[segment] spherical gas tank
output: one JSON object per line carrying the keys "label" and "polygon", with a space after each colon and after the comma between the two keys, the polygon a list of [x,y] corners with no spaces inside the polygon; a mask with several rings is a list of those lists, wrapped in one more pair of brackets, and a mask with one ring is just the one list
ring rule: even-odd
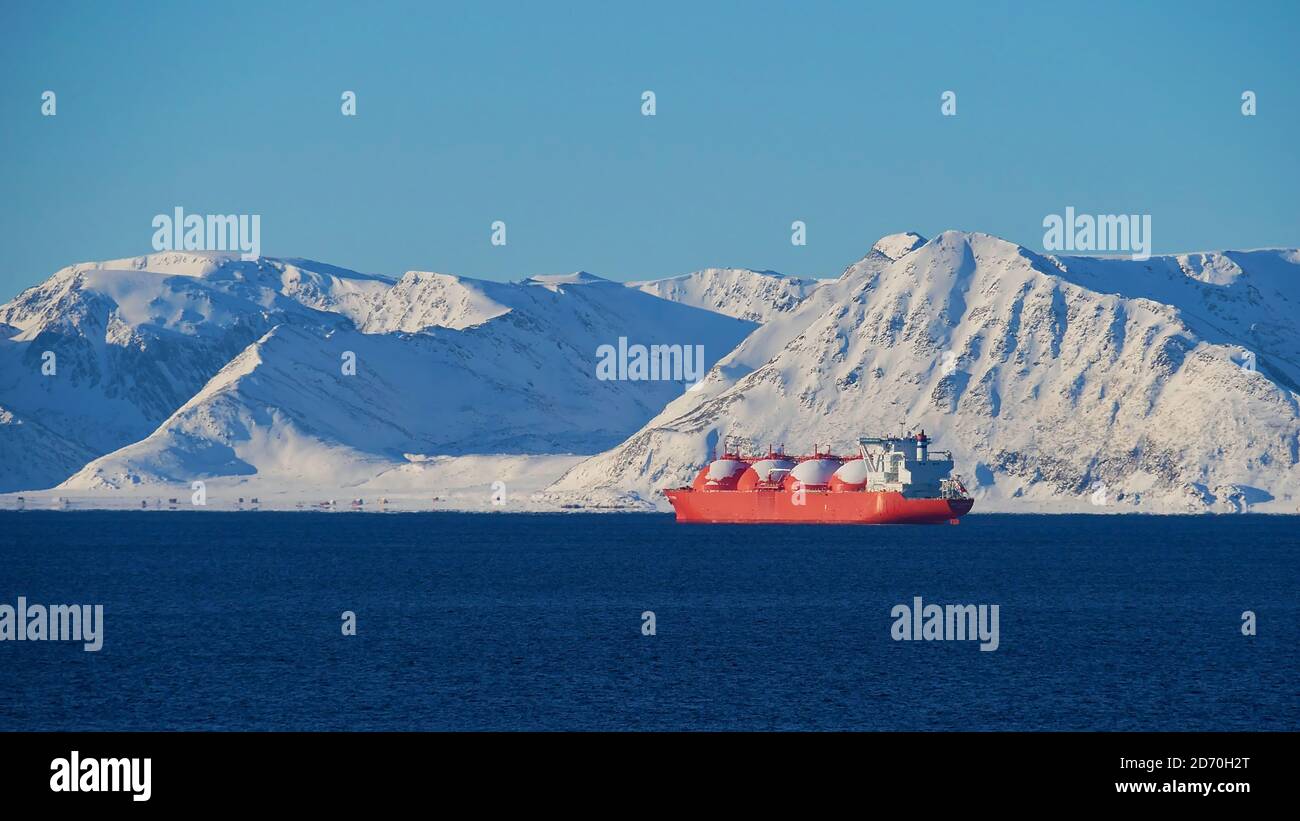
{"label": "spherical gas tank", "polygon": [[867,466],[864,459],[858,458],[844,462],[834,473],[829,483],[831,492],[856,491],[861,491],[865,489],[867,482]]}
{"label": "spherical gas tank", "polygon": [[779,476],[795,467],[795,461],[782,457],[776,457],[756,461],[745,470],[737,482],[737,490],[751,491],[761,482],[767,482],[771,480],[773,471],[777,471]]}
{"label": "spherical gas tank", "polygon": [[709,466],[706,465],[705,467],[701,468],[691,483],[691,487],[697,491],[703,490],[709,473]]}
{"label": "spherical gas tank", "polygon": [[700,489],[707,490],[735,490],[737,481],[748,466],[746,462],[736,459],[724,458],[713,461],[703,473],[704,478]]}
{"label": "spherical gas tank", "polygon": [[835,472],[841,465],[840,460],[829,458],[815,458],[803,461],[796,465],[790,472],[784,483],[784,487],[788,490],[794,490],[797,484],[806,487],[824,487],[828,485]]}

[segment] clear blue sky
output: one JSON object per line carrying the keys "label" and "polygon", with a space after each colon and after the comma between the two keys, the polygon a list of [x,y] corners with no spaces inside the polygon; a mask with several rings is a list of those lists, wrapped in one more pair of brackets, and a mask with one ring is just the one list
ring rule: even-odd
{"label": "clear blue sky", "polygon": [[[1300,3],[792,3],[785,5],[674,3],[316,3],[61,3],[4,1],[0,9],[0,300],[74,262],[148,253],[154,215],[181,205],[191,212],[261,214],[263,254],[305,256],[369,272],[396,274],[418,268],[500,279],[582,269],[619,279],[668,275],[714,265],[750,266],[806,275],[835,276],[883,233],[977,229],[1041,249],[1044,216],[1071,205],[1086,213],[1151,213],[1155,253],[1300,244]],[[489,224],[507,221],[508,246],[489,244]],[[808,246],[790,245],[790,222],[808,223]],[[358,94],[358,117],[339,114],[344,89]],[[957,92],[958,116],[940,116],[940,94]],[[57,92],[57,117],[40,116],[41,93]],[[1258,94],[1258,116],[1241,116],[1241,93]],[[641,94],[657,93],[658,116],[641,117]]]}

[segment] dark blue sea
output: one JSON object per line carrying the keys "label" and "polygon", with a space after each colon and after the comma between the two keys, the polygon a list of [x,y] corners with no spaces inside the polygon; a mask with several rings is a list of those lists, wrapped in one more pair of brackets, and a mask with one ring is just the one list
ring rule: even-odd
{"label": "dark blue sea", "polygon": [[[105,645],[96,654],[73,642],[0,641],[0,730],[373,730],[748,729],[835,730],[1296,730],[1300,728],[1300,519],[1295,517],[969,516],[958,526],[809,527],[676,525],[669,515],[586,515],[132,512],[0,512],[0,603],[103,604]],[[891,609],[917,596],[932,604],[999,604],[999,648],[987,653],[971,641],[894,641]],[[342,611],[356,613],[357,635],[342,636]],[[1242,613],[1256,613],[1257,636],[1242,635]],[[655,636],[642,635],[642,612],[655,613]]]}

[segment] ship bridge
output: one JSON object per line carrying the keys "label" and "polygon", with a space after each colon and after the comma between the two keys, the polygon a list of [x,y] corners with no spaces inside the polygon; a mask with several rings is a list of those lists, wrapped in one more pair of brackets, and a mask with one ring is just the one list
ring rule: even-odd
{"label": "ship bridge", "polygon": [[951,452],[929,449],[930,440],[923,430],[915,435],[892,437],[862,437],[858,439],[859,451],[866,465],[867,482],[866,491],[898,491],[909,497],[942,498],[956,494],[958,486],[950,477],[954,464]]}

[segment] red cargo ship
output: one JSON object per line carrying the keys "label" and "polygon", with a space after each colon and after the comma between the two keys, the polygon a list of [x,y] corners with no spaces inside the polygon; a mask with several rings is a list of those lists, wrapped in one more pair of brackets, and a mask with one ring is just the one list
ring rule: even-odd
{"label": "red cargo ship", "polygon": [[691,486],[663,490],[675,509],[677,521],[700,523],[915,524],[952,522],[971,510],[973,501],[958,476],[950,476],[954,464],[950,452],[929,450],[930,439],[922,431],[914,436],[860,438],[858,455],[838,456],[817,451],[809,456],[789,456],[776,449],[763,456],[744,456],[730,449],[700,470]]}

